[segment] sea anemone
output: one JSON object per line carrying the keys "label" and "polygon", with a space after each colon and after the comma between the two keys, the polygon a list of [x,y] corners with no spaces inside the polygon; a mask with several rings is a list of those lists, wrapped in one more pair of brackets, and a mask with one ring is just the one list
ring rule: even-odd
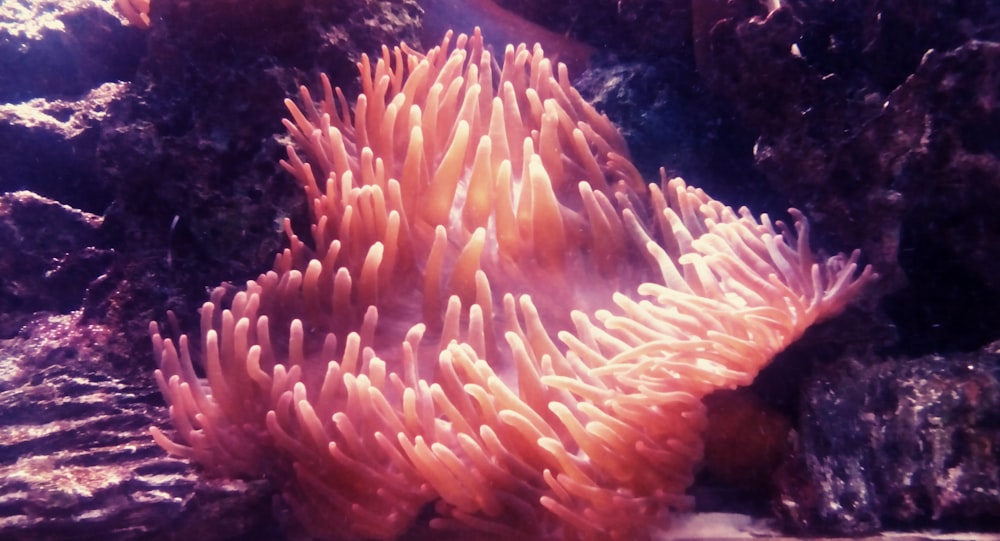
{"label": "sea anemone", "polygon": [[149,29],[151,22],[149,15],[150,9],[150,0],[116,0],[116,4],[119,10],[133,26],[143,29]]}
{"label": "sea anemone", "polygon": [[303,87],[299,106],[289,100],[291,145],[284,166],[299,181],[310,203],[312,227],[305,241],[285,222],[289,247],[276,257],[274,268],[241,289],[218,287],[201,310],[201,351],[207,385],[197,378],[186,337],[167,339],[151,324],[159,385],[169,403],[176,434],[173,440],[154,428],[154,437],[168,452],[197,461],[212,475],[268,477],[278,485],[303,526],[315,537],[329,539],[395,539],[421,519],[438,528],[525,539],[642,539],[671,512],[691,507],[686,491],[701,455],[705,418],[701,398],[714,390],[748,384],[765,364],[814,322],[839,312],[874,275],[869,267],[857,273],[857,252],[818,261],[809,248],[806,219],[793,210],[794,229],[726,206],[677,178],[646,185],[631,164],[623,137],[570,86],[565,66],[553,66],[539,47],[507,46],[501,68],[476,31],[472,36],[447,34],[441,44],[423,55],[404,45],[360,61],[362,91],[353,108],[325,77],[319,103]]}

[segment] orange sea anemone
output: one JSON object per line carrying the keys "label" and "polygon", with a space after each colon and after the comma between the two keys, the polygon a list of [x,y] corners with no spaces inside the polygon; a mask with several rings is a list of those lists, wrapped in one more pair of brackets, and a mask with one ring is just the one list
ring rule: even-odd
{"label": "orange sea anemone", "polygon": [[563,66],[553,66],[538,47],[508,46],[500,66],[486,49],[478,30],[470,37],[448,33],[440,45],[422,55],[403,45],[359,63],[363,90],[352,111],[344,95],[323,77],[323,97],[317,104],[305,88],[286,125],[295,142],[283,166],[297,178],[311,203],[312,228],[304,241],[285,223],[290,246],[276,257],[274,268],[236,293],[219,287],[200,311],[205,384],[195,374],[186,336],[176,343],[151,326],[160,382],[177,432],[173,440],[154,428],[155,439],[170,453],[194,459],[212,474],[270,476],[310,534],[323,539],[393,539],[427,516],[432,527],[525,539],[642,539],[669,511],[689,508],[686,492],[700,456],[704,415],[701,398],[715,389],[747,385],[767,362],[815,321],[839,312],[873,275],[869,267],[857,273],[856,254],[817,261],[808,244],[806,219],[794,210],[795,230],[730,208],[676,178],[647,186],[632,165],[620,133],[573,89]]}
{"label": "orange sea anemone", "polygon": [[116,4],[119,10],[132,25],[144,29],[148,29],[151,23],[149,15],[150,9],[150,0],[116,0]]}

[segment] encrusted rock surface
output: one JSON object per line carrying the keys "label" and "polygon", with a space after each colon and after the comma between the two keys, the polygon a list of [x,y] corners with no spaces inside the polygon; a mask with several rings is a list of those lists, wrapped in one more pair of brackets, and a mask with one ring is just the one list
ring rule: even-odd
{"label": "encrusted rock surface", "polygon": [[111,202],[111,187],[107,178],[101,174],[95,159],[102,123],[108,116],[108,107],[126,94],[129,85],[119,82],[106,82],[77,98],[38,97],[16,104],[0,104],[0,146],[6,149],[4,166],[0,172],[0,191],[29,189],[44,196],[92,213],[101,213]]}
{"label": "encrusted rock surface", "polygon": [[13,0],[0,3],[0,86],[0,103],[17,103],[40,97],[53,98],[69,98],[83,95],[104,83],[130,79],[144,49],[140,46],[144,38],[143,33],[122,25],[112,8],[116,0]]}
{"label": "encrusted rock surface", "polygon": [[132,78],[143,49],[144,33],[122,26],[112,9],[115,0],[17,0],[0,4],[0,146],[3,150],[4,164],[0,169],[0,192],[28,190],[89,212],[100,214],[111,202],[110,185],[94,159],[102,121],[106,119],[109,105],[123,95],[127,86],[123,81]]}
{"label": "encrusted rock surface", "polygon": [[202,540],[245,539],[267,539],[271,500],[264,485],[239,481],[205,481],[184,461],[168,458],[150,439],[148,426],[164,422],[164,411],[148,373],[124,373],[109,366],[105,359],[110,328],[82,321],[79,311],[63,315],[40,315],[13,337],[0,342],[0,539],[16,541],[180,539],[186,537]]}
{"label": "encrusted rock surface", "polygon": [[78,309],[91,282],[105,272],[113,256],[112,251],[102,247],[99,229],[102,222],[100,217],[69,207],[27,191],[0,194],[0,277],[0,339],[11,338],[39,311],[64,312]]}
{"label": "encrusted rock surface", "polygon": [[777,478],[780,489],[778,512],[786,527],[796,531],[842,535],[872,534],[886,527],[917,527],[931,523],[968,530],[1000,527],[1000,343],[994,343],[975,353],[883,361],[867,356],[845,359],[814,377],[804,393],[796,451],[788,458]]}
{"label": "encrusted rock surface", "polygon": [[976,0],[960,4],[944,0],[917,4],[910,2],[791,1],[771,13],[752,2],[733,2],[729,14],[710,30],[712,55],[700,69],[716,92],[726,96],[755,135],[754,162],[770,183],[796,206],[808,211],[819,234],[840,244],[860,246],[881,275],[880,288],[893,294],[885,305],[900,335],[899,349],[909,354],[975,349],[996,338],[1000,322],[1000,291],[995,254],[1000,238],[995,217],[1000,216],[1000,135],[997,118],[1000,69],[1000,8],[994,1]]}
{"label": "encrusted rock surface", "polygon": [[166,408],[152,379],[153,363],[146,329],[149,320],[174,307],[189,324],[208,287],[265,269],[280,244],[279,219],[298,210],[297,191],[277,166],[282,99],[302,84],[316,85],[320,69],[353,83],[358,55],[404,37],[413,44],[419,8],[413,2],[287,2],[253,1],[200,3],[166,0],[154,2],[154,27],[148,32],[125,26],[113,10],[114,0],[80,1],[27,0],[0,4],[0,245],[0,540],[116,539],[281,539],[274,522],[273,488],[259,482],[207,480],[187,462],[170,458],[151,441],[149,426],[166,424]]}

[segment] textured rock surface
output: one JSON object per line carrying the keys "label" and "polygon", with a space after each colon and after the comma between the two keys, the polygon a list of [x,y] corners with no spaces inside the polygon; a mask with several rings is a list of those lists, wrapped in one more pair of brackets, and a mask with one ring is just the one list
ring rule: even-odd
{"label": "textured rock surface", "polygon": [[106,177],[100,175],[95,158],[102,123],[108,117],[108,107],[127,92],[128,85],[120,82],[106,82],[76,99],[37,97],[22,103],[12,104],[0,104],[0,146],[7,149],[4,167],[0,171],[0,191],[28,189],[63,203],[89,212],[100,213],[111,203],[111,188]]}
{"label": "textured rock surface", "polygon": [[887,525],[898,527],[934,523],[969,529],[1000,526],[1000,344],[993,344],[976,353],[871,363],[871,358],[848,359],[818,375],[806,390],[800,422],[798,449],[784,465],[779,480],[781,494],[779,512],[787,527],[800,531],[855,535],[877,532]]}
{"label": "textured rock surface", "polygon": [[104,83],[131,78],[142,52],[143,33],[121,25],[113,10],[114,0],[10,0],[0,4],[0,86],[0,103],[16,103],[39,97],[62,98],[81,96]]}
{"label": "textured rock surface", "polygon": [[105,231],[122,255],[121,263],[87,309],[108,314],[108,322],[132,339],[119,345],[125,357],[149,359],[145,323],[173,308],[181,317],[182,324],[190,323],[208,288],[228,280],[239,282],[270,266],[275,252],[281,248],[280,222],[288,214],[298,223],[304,219],[301,196],[277,164],[285,143],[275,140],[285,113],[282,100],[304,84],[315,87],[320,70],[328,72],[335,84],[355,85],[356,62],[362,52],[375,52],[384,41],[416,41],[419,10],[412,2],[382,2],[305,0],[277,3],[264,0],[227,1],[206,3],[168,0],[152,3],[153,24],[146,37],[148,51],[130,82],[131,92],[113,105],[96,152],[102,173],[113,185],[114,204],[107,210]]}
{"label": "textured rock surface", "polygon": [[713,27],[711,60],[699,69],[718,93],[727,96],[755,137],[754,162],[775,188],[799,208],[809,209],[817,231],[841,244],[860,245],[882,276],[881,288],[896,292],[886,306],[901,336],[900,349],[912,355],[952,349],[973,350],[996,338],[1000,322],[1000,289],[996,284],[996,216],[1000,215],[997,115],[998,50],[1000,10],[995,2],[979,0],[958,4],[944,0],[918,4],[907,2],[788,2],[771,14],[760,7],[742,11],[736,5],[753,6],[753,2],[734,2],[730,15]]}
{"label": "textured rock surface", "polygon": [[[890,298],[886,308],[897,323],[906,342],[905,351],[918,353],[955,348],[965,350],[977,348],[985,340],[995,339],[1000,325],[1000,240],[1000,42],[971,41],[951,50],[927,52],[914,74],[889,95],[883,124],[878,138],[886,168],[892,175],[892,189],[903,195],[908,210],[902,220],[899,262],[909,281],[907,289]],[[991,20],[1000,22],[1000,13]]]}
{"label": "textured rock surface", "polygon": [[0,263],[0,339],[11,338],[39,311],[65,312],[77,309],[81,304],[90,283],[106,270],[113,256],[111,251],[102,247],[99,230],[102,220],[97,216],[80,211],[26,191],[0,194],[0,246],[2,250]]}
{"label": "textured rock surface", "polygon": [[185,462],[169,458],[150,440],[148,426],[164,421],[165,413],[148,374],[125,374],[111,368],[105,361],[109,328],[81,321],[79,312],[63,315],[41,315],[12,338],[0,342],[0,538],[7,540],[146,539],[176,539],[191,535],[193,539],[266,539],[271,501],[264,486],[235,481],[203,481]]}
{"label": "textured rock surface", "polygon": [[[155,1],[153,30],[146,32],[124,26],[112,10],[113,1],[59,2],[36,0],[0,4],[0,222],[0,539],[268,539],[274,536],[272,488],[256,483],[207,481],[186,462],[170,459],[149,437],[148,426],[166,419],[166,409],[151,377],[153,366],[146,328],[150,317],[162,317],[171,306],[191,321],[207,287],[266,268],[280,244],[276,221],[296,208],[294,182],[276,173],[282,99],[301,83],[314,84],[319,70],[355,75],[353,63],[361,53],[404,37],[415,43],[412,29],[419,10],[412,2],[288,2],[277,12],[272,1],[199,3]],[[80,212],[35,193],[91,211]]]}
{"label": "textured rock surface", "polygon": [[102,121],[106,119],[108,106],[123,94],[127,85],[119,81],[130,79],[142,53],[142,33],[122,26],[112,10],[113,0],[16,0],[0,4],[0,148],[4,149],[4,166],[0,168],[0,192],[26,189],[98,215],[111,203],[110,187],[94,159]]}
{"label": "textured rock surface", "polygon": [[[756,139],[753,162],[773,186],[816,219],[816,229],[837,242],[860,245],[882,276],[880,288],[890,293],[883,306],[896,340],[882,341],[882,347],[898,354],[882,366],[884,385],[854,386],[845,378],[826,401],[800,405],[821,421],[803,413],[796,467],[787,470],[778,504],[799,531],[858,534],[894,524],[995,528],[1000,509],[992,494],[998,456],[943,446],[962,467],[923,456],[912,458],[921,477],[907,489],[902,465],[891,464],[891,450],[867,451],[872,442],[857,420],[898,379],[914,377],[904,371],[914,355],[976,350],[1000,335],[1000,291],[996,258],[1000,215],[1000,134],[997,121],[1000,62],[1000,9],[990,1],[913,3],[889,0],[882,2],[782,2],[782,8],[771,12],[752,2],[731,2],[729,14],[711,29],[711,54],[699,68],[714,89],[728,98]],[[924,395],[925,416],[947,405]],[[988,505],[974,499],[973,488],[986,490]],[[943,423],[955,421],[958,435],[966,421],[945,415]],[[878,480],[873,470],[884,465],[890,477]],[[885,428],[889,420],[872,420],[868,429]],[[965,518],[963,514],[993,517],[982,523]]]}

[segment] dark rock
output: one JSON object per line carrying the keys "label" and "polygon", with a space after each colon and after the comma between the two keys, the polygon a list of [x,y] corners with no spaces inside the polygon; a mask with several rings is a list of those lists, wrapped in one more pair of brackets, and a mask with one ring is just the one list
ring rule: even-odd
{"label": "dark rock", "polygon": [[0,171],[0,192],[27,190],[89,212],[101,214],[111,204],[111,189],[106,178],[99,174],[95,158],[101,131],[101,122],[107,118],[109,107],[126,93],[128,87],[126,83],[110,82],[98,86],[77,99],[61,99],[35,98],[19,104],[0,104],[0,148],[4,148],[4,166]]}
{"label": "dark rock", "polygon": [[590,68],[574,81],[574,86],[602,112],[614,121],[628,142],[632,160],[647,181],[658,181],[661,167],[669,177],[680,176],[723,201],[737,201],[757,212],[784,213],[788,206],[787,201],[768,186],[765,177],[753,169],[751,151],[754,135],[742,128],[735,110],[707,91],[690,68],[662,61],[640,60],[625,60],[619,57],[597,54]]}
{"label": "dark rock", "polygon": [[951,51],[928,51],[914,74],[889,96],[878,131],[884,157],[882,165],[891,179],[890,189],[902,195],[907,210],[900,225],[900,263],[909,278],[909,288],[889,297],[887,307],[907,341],[906,352],[973,349],[995,337],[1000,324],[1000,260],[994,255],[1000,252],[1000,43],[971,41]]}
{"label": "dark rock", "polygon": [[102,218],[69,207],[25,191],[0,195],[0,316],[0,339],[13,337],[38,311],[65,313],[78,309],[91,282],[107,269],[113,256],[110,250],[103,248],[98,231]]}
{"label": "dark rock", "polygon": [[87,314],[103,314],[107,323],[125,331],[119,350],[124,358],[148,357],[146,322],[174,309],[184,325],[194,321],[207,289],[225,281],[240,282],[269,267],[284,241],[280,227],[288,215],[297,226],[306,224],[304,202],[295,183],[277,164],[284,155],[284,142],[274,136],[282,131],[283,98],[296,93],[299,85],[318,86],[319,72],[327,72],[335,85],[357,86],[356,63],[362,53],[377,54],[382,43],[417,42],[420,9],[413,2],[334,2],[307,0],[276,3],[264,0],[204,3],[164,0],[153,2],[147,49],[127,96],[114,105],[98,146],[99,168],[113,186],[114,204],[107,210],[104,229],[123,257],[87,306]]}
{"label": "dark rock", "polygon": [[122,26],[112,8],[115,0],[30,0],[4,3],[0,11],[0,74],[0,103],[17,103],[36,98],[59,99],[76,99],[105,83],[130,79],[143,52],[144,33],[133,28]]}
{"label": "dark rock", "polygon": [[1000,290],[996,257],[1000,193],[996,125],[1000,12],[995,2],[980,0],[958,4],[944,1],[928,3],[894,2],[788,2],[774,12],[733,10],[712,28],[710,60],[699,68],[715,90],[729,99],[756,137],[754,162],[778,191],[809,215],[820,235],[819,246],[860,246],[879,272],[881,293],[896,292],[886,305],[900,335],[899,352],[916,355],[937,351],[973,350],[996,338],[1000,322]]}
{"label": "dark rock", "polygon": [[94,161],[100,131],[99,124],[106,119],[110,104],[124,94],[127,85],[121,82],[132,77],[143,50],[143,33],[121,25],[112,9],[113,1],[63,0],[34,0],[29,2],[5,2],[0,11],[0,147],[3,151],[4,165],[0,170],[0,192],[28,190],[92,213],[102,214],[111,201],[111,189]]}
{"label": "dark rock", "polygon": [[718,22],[711,31],[711,55],[699,69],[712,88],[729,99],[757,138],[753,151],[755,162],[771,184],[795,206],[806,211],[821,236],[818,243],[835,246],[861,246],[880,274],[881,287],[891,289],[903,281],[896,263],[897,249],[890,241],[898,236],[900,205],[876,166],[879,146],[861,136],[879,114],[885,97],[871,91],[864,82],[845,81],[843,74],[825,71],[796,49],[798,38],[822,22],[812,19],[803,21],[793,9],[783,8],[770,12],[738,14]]}
{"label": "dark rock", "polygon": [[[530,0],[496,0],[497,4],[531,21],[606,51],[624,55],[632,60],[652,60],[670,57],[672,61],[690,64],[693,60],[691,45],[692,37],[692,0],[686,0],[557,0],[542,2]],[[699,0],[697,4],[708,5],[718,4],[717,0]]]}
{"label": "dark rock", "polygon": [[[997,264],[1000,205],[1000,134],[996,132],[1000,65],[1000,10],[995,2],[791,2],[772,12],[761,9],[740,12],[737,1],[711,31],[711,53],[699,70],[719,94],[728,98],[757,138],[753,160],[772,185],[811,217],[821,246],[860,246],[882,276],[874,297],[890,293],[883,306],[896,342],[881,345],[901,356],[974,350],[1000,337],[1000,269]],[[981,445],[995,445],[994,397],[931,396],[936,380],[929,377],[918,399],[905,392],[919,366],[956,389],[964,378],[927,360],[877,364],[878,369],[844,368],[818,381],[803,408],[801,436],[782,476],[781,512],[786,523],[801,531],[858,535],[893,526],[945,525],[975,527],[979,518],[996,527],[998,456]],[[920,405],[919,424],[904,425],[895,407],[874,414],[870,408],[888,395]],[[995,386],[995,361],[979,360],[970,370]],[[973,402],[978,420],[961,418],[954,400]],[[920,449],[916,456],[898,457],[902,447]],[[895,438],[894,448],[880,438]]]}
{"label": "dark rock", "polygon": [[0,341],[0,468],[0,538],[13,541],[74,540],[159,540],[189,538],[207,540],[268,539],[270,508],[269,489],[261,482],[204,480],[183,461],[166,457],[150,438],[148,426],[165,422],[165,409],[149,375],[118,374],[103,360],[110,330],[105,326],[80,324],[79,313],[41,317],[24,327],[16,337]]}
{"label": "dark rock", "polygon": [[[279,170],[282,100],[301,84],[317,86],[319,71],[327,71],[336,85],[357,86],[355,64],[362,52],[377,53],[383,43],[418,42],[420,9],[414,2],[255,1],[196,3],[179,0],[155,0],[150,32],[125,27],[113,11],[113,1],[59,2],[38,0],[0,9],[0,104],[0,151],[0,193],[31,185],[60,200],[102,214],[99,218],[27,193],[8,193],[0,204],[0,310],[3,332],[0,348],[0,539],[277,539],[272,500],[275,489],[259,482],[205,480],[187,461],[171,459],[151,441],[147,427],[166,422],[166,409],[153,382],[147,324],[174,308],[183,323],[191,323],[207,289],[224,280],[240,280],[269,267],[282,242],[280,223],[286,215],[301,223],[304,211],[295,181]],[[58,6],[87,5],[76,19]],[[25,17],[4,18],[22,9]]]}
{"label": "dark rock", "polygon": [[871,359],[848,358],[815,377],[805,393],[796,448],[778,476],[781,493],[775,506],[786,528],[804,534],[860,535],[879,531],[882,527],[955,527],[971,529],[1000,526],[1000,342],[975,353],[870,363]]}

